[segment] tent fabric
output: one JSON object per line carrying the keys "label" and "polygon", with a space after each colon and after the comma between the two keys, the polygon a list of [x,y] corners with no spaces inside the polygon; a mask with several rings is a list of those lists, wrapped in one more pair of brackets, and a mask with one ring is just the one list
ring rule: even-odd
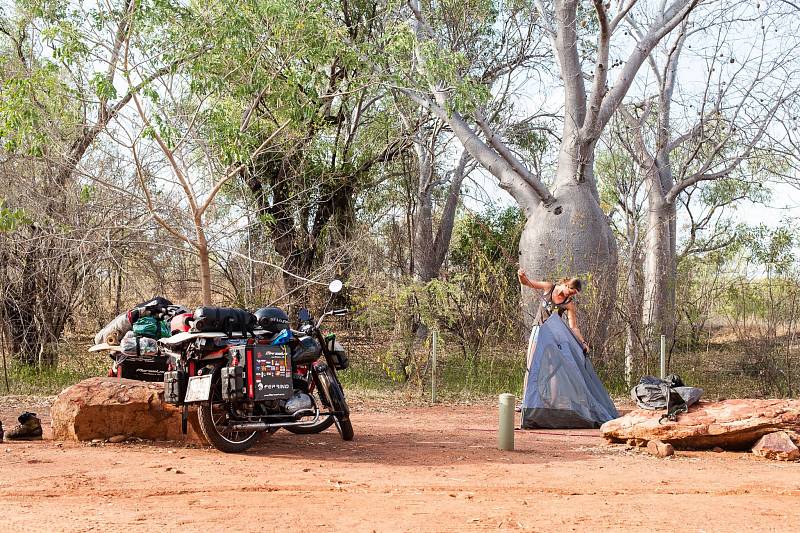
{"label": "tent fabric", "polygon": [[619,416],[606,390],[596,374],[590,361],[584,354],[580,344],[572,332],[557,314],[553,314],[540,326],[533,328],[528,350],[528,362],[521,414],[521,428],[597,428],[603,423]]}

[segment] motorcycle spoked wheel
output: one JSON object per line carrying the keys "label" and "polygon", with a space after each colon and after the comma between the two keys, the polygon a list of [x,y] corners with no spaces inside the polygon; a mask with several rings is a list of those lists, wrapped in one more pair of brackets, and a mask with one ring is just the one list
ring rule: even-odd
{"label": "motorcycle spoked wheel", "polygon": [[341,385],[329,368],[326,366],[318,370],[317,377],[319,384],[320,395],[324,398],[324,402],[336,411],[346,413],[342,416],[336,415],[332,416],[337,429],[341,437],[345,441],[351,441],[354,437],[354,431],[349,416],[349,409]]}
{"label": "motorcycle spoked wheel", "polygon": [[198,411],[198,419],[201,431],[208,441],[217,449],[226,453],[240,453],[246,451],[259,440],[261,432],[255,431],[251,432],[230,430],[227,426],[230,416],[225,404],[221,399],[221,387],[219,373],[215,373],[212,379],[212,400],[200,404]]}
{"label": "motorcycle spoked wheel", "polygon": [[[330,415],[325,416],[321,416],[317,422],[312,424],[295,426],[285,426],[286,430],[294,434],[317,434],[329,428],[334,422],[334,417]],[[314,400],[319,408],[323,406],[325,401],[326,401],[320,392],[320,388],[316,387],[314,392],[316,397]]]}

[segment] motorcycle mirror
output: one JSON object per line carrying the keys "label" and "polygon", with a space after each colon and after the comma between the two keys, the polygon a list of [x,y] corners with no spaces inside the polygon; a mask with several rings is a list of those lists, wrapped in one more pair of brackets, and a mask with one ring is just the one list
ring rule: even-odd
{"label": "motorcycle mirror", "polygon": [[335,279],[329,284],[329,291],[335,294],[341,291],[343,287],[343,284],[341,280]]}

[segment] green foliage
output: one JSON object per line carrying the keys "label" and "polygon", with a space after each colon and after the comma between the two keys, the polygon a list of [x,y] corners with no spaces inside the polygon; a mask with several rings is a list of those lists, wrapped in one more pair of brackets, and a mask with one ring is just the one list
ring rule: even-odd
{"label": "green foliage", "polygon": [[[106,375],[110,362],[109,358],[96,354],[89,355],[81,352],[83,347],[63,345],[61,347],[61,356],[57,365],[45,365],[40,368],[28,365],[24,365],[14,361],[8,361],[8,377],[10,388],[9,394],[22,395],[41,395],[46,396],[58,394],[64,389],[84,379],[92,377]],[[5,382],[0,369],[0,390],[5,390]]]}
{"label": "green foliage", "polygon": [[95,94],[100,98],[106,100],[110,100],[116,98],[117,92],[112,82],[106,77],[108,76],[96,71],[90,80],[90,85],[94,90]]}
{"label": "green foliage", "polygon": [[743,232],[740,244],[745,255],[757,265],[761,265],[768,270],[780,274],[787,274],[796,263],[795,248],[798,243],[795,230],[791,221],[785,221],[783,225],[774,229],[763,224]]}
{"label": "green foliage", "polygon": [[13,232],[17,226],[31,223],[30,219],[26,214],[24,209],[19,208],[13,209],[5,206],[5,199],[0,202],[0,233],[5,232]]}
{"label": "green foliage", "polygon": [[74,109],[68,102],[69,88],[61,81],[58,66],[46,60],[26,71],[21,69],[11,59],[7,59],[0,64],[0,143],[0,147],[9,152],[21,152],[22,154],[39,157],[52,142],[46,129],[55,116],[65,122],[72,119]]}
{"label": "green foliage", "polygon": [[475,214],[462,218],[456,226],[450,256],[451,263],[463,271],[478,276],[486,276],[485,270],[488,269],[505,275],[516,283],[516,274],[517,266],[514,260],[518,255],[518,244],[525,218],[520,209],[515,206],[500,210],[491,208],[482,214]]}

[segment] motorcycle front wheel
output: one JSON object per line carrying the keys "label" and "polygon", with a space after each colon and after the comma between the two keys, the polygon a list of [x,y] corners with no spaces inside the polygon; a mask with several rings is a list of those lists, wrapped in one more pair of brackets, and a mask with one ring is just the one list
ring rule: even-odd
{"label": "motorcycle front wheel", "polygon": [[201,431],[211,445],[221,451],[227,453],[240,453],[246,451],[256,443],[260,437],[260,432],[256,431],[251,432],[234,430],[228,427],[231,418],[227,404],[222,401],[220,395],[220,378],[216,374],[212,382],[212,400],[201,404],[198,411],[198,418]]}
{"label": "motorcycle front wheel", "polygon": [[351,441],[354,437],[354,432],[351,421],[349,419],[349,409],[340,383],[331,370],[326,366],[322,366],[316,376],[319,384],[320,395],[326,405],[343,414],[332,416],[334,422],[341,438],[346,441]]}

